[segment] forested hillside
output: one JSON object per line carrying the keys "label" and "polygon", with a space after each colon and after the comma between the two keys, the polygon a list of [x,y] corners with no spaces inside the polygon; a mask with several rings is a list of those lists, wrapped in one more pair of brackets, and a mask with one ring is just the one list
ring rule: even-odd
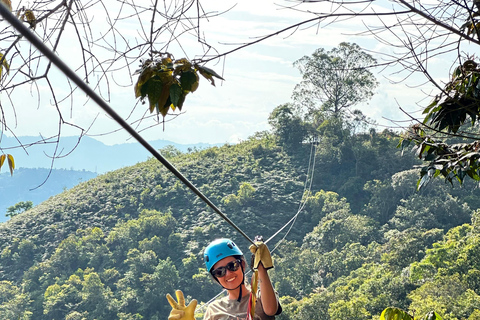
{"label": "forested hillside", "polygon": [[[267,240],[276,265],[269,273],[284,309],[278,320],[385,320],[380,315],[385,308],[393,305],[422,320],[480,320],[480,200],[476,183],[480,181],[479,123],[480,67],[470,49],[479,42],[480,1],[392,1],[386,6],[374,1],[287,1],[279,7],[294,10],[288,17],[272,15],[263,3],[234,11],[230,3],[221,9],[199,2],[126,2],[36,1],[23,4],[0,0],[5,25],[0,53],[3,97],[1,118],[2,132],[40,129],[41,138],[30,143],[16,138],[13,146],[2,140],[2,164],[6,157],[9,169],[31,157],[41,167],[37,151],[48,164],[103,173],[32,207],[31,201],[19,207],[29,209],[0,224],[0,320],[165,320],[171,308],[164,296],[178,289],[200,302],[195,317],[201,320],[205,305],[221,290],[204,269],[202,254],[206,245],[219,236],[231,238],[247,253],[249,243],[155,159],[144,161],[149,155],[139,144],[113,147],[85,137],[82,144],[62,137],[62,131],[101,136],[118,130],[102,122],[109,117],[132,135],[164,124],[198,107],[191,119],[172,136],[198,135],[200,130],[219,132],[233,125],[236,130],[227,136],[238,136],[238,122],[248,129],[263,126],[258,116],[273,109],[268,119],[271,131],[261,132],[236,145],[217,146],[203,150],[166,148],[160,152],[251,238],[260,234]],[[309,36],[287,42],[300,29],[314,29],[330,49],[320,48],[292,63],[302,78],[293,88],[290,102],[274,107],[265,93],[279,92],[292,83],[289,74],[269,68],[267,61],[277,61],[279,67],[291,58],[280,55],[293,45],[297,54],[317,43]],[[356,107],[366,107],[378,90],[384,94],[374,111],[397,105],[413,122],[392,121],[398,131],[381,130]],[[423,93],[415,107],[395,100],[391,93],[409,77]],[[189,99],[200,86],[199,75],[212,84],[229,79],[223,93]],[[347,41],[332,49],[331,39],[367,39],[368,50]],[[217,63],[241,51],[243,56],[231,68]],[[78,76],[52,58],[67,57]],[[250,99],[239,100],[225,92],[232,89]],[[373,72],[387,72],[381,86]],[[98,103],[102,111],[90,111],[90,101]],[[5,154],[20,147],[27,151],[19,155]],[[254,51],[242,51],[260,43],[266,46]],[[26,25],[41,38],[34,42]],[[387,320],[410,320],[414,317],[387,317]],[[53,44],[54,54],[41,44]],[[87,95],[84,101],[78,91],[81,87]],[[112,166],[129,166],[111,172]],[[58,78],[58,68],[67,76]],[[309,7],[316,2],[327,6]],[[423,85],[423,78],[434,87]]]}
{"label": "forested hillside", "polygon": [[[162,152],[184,175],[226,213],[228,217],[251,237],[259,234],[268,238],[288,222],[303,204],[295,222],[276,236],[269,244],[275,260],[275,268],[271,273],[272,281],[282,297],[284,312],[278,319],[370,319],[379,315],[385,307],[394,306],[422,314],[433,309],[448,319],[478,319],[480,304],[480,277],[478,220],[480,216],[478,190],[469,185],[452,187],[438,179],[419,192],[414,192],[419,171],[411,168],[416,162],[411,154],[402,155],[396,147],[399,139],[389,131],[377,132],[373,129],[365,133],[344,132],[341,136],[328,131],[312,144],[301,137],[297,140],[282,139],[281,132],[262,132],[237,145],[227,145],[189,153],[181,153],[170,148]],[[0,225],[0,319],[166,319],[170,308],[164,295],[181,288],[187,296],[206,302],[220,292],[220,287],[213,283],[203,267],[202,253],[205,246],[216,237],[232,237],[246,253],[248,243],[159,163],[153,159],[99,176],[58,195]],[[203,308],[197,308],[199,319]],[[315,161],[314,170],[308,168]]]}

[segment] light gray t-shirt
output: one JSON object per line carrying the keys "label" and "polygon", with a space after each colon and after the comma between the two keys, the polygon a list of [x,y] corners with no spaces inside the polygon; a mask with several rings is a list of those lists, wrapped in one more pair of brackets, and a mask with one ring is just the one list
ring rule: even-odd
{"label": "light gray t-shirt", "polygon": [[[247,316],[247,312],[250,294],[242,297],[241,301],[239,302],[236,300],[230,300],[227,296],[213,302],[208,306],[203,319],[206,320],[246,320]],[[271,320],[275,319],[275,316],[269,316],[264,313],[259,293],[257,294],[257,298],[255,306],[255,311],[254,320]],[[281,310],[280,304],[278,307],[277,314],[280,314]],[[276,295],[277,299],[278,304],[278,295]]]}

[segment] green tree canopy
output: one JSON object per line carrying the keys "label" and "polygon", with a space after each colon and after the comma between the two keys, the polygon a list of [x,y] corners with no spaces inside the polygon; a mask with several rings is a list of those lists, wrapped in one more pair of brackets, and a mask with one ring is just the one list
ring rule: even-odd
{"label": "green tree canopy", "polygon": [[315,111],[320,110],[328,114],[339,118],[347,109],[362,102],[368,101],[372,96],[378,84],[374,75],[368,68],[375,65],[376,61],[371,55],[363,51],[358,44],[342,42],[337,48],[327,51],[323,48],[319,48],[310,56],[305,56],[293,63],[300,71],[302,75],[302,80],[295,88],[293,95],[296,102],[309,113],[313,114]]}
{"label": "green tree canopy", "polygon": [[22,201],[20,202],[19,202],[14,205],[7,208],[7,212],[5,215],[8,217],[13,217],[19,214],[32,208],[33,206],[33,202],[31,201]]}

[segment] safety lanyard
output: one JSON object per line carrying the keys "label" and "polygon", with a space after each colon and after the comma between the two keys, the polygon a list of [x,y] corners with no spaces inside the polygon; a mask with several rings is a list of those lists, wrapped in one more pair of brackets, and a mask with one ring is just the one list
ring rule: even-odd
{"label": "safety lanyard", "polygon": [[247,310],[247,319],[245,320],[252,320],[254,319],[255,309],[256,299],[258,284],[258,270],[255,270],[253,275],[252,282],[250,297]]}

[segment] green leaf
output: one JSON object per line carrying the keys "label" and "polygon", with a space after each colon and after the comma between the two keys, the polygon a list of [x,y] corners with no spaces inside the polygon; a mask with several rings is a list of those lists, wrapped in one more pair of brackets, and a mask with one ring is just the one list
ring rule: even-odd
{"label": "green leaf", "polygon": [[177,107],[178,107],[180,111],[181,111],[181,110],[183,106],[183,104],[185,100],[186,94],[189,94],[186,92],[184,92],[179,99]]}
{"label": "green leaf", "polygon": [[403,150],[410,145],[411,141],[411,140],[406,139],[402,139],[397,146],[397,148],[401,148]]}
{"label": "green leaf", "polygon": [[152,78],[142,86],[145,87],[145,95],[148,95],[148,99],[150,104],[150,112],[154,112],[155,106],[158,102],[162,94],[163,89],[164,85],[163,84],[160,80],[153,78]]}
{"label": "green leaf", "polygon": [[175,83],[170,86],[170,93],[171,105],[172,103],[175,108],[179,103],[179,101],[183,93],[182,89],[179,84]]}
{"label": "green leaf", "polygon": [[166,100],[163,105],[160,104],[160,100],[156,105],[157,113],[161,113],[164,118],[166,116],[168,112],[171,107],[171,103],[170,96],[168,95]]}
{"label": "green leaf", "polygon": [[379,319],[380,320],[413,320],[415,319],[411,316],[405,311],[401,309],[392,307],[387,307],[382,313]]}
{"label": "green leaf", "polygon": [[465,176],[466,176],[466,172],[463,170],[457,170],[457,176],[456,174],[457,180],[458,180],[460,184],[462,184]]}
{"label": "green leaf", "polygon": [[421,190],[421,188],[427,184],[430,179],[430,178],[427,173],[423,174],[422,172],[422,177],[417,182],[417,190]]}
{"label": "green leaf", "polygon": [[473,152],[469,152],[465,154],[459,158],[459,161],[464,161],[471,158],[475,158],[474,159],[479,157],[480,155],[480,153],[475,151]]}
{"label": "green leaf", "polygon": [[215,83],[213,77],[220,78],[218,79],[225,80],[220,76],[213,70],[203,66],[195,65],[195,66],[199,71],[202,76],[211,82],[212,85],[215,86]]}
{"label": "green leaf", "polygon": [[423,142],[418,146],[416,153],[416,156],[420,158],[421,158],[424,150],[427,145]]}
{"label": "green leaf", "polygon": [[170,92],[170,85],[164,85],[162,89],[162,92],[160,97],[156,105],[157,107],[157,111],[163,115],[163,117],[165,117],[171,105]]}
{"label": "green leaf", "polygon": [[150,68],[146,68],[148,69],[143,70],[139,77],[135,86],[135,97],[137,98],[141,96],[143,99],[146,95],[146,91],[148,86],[146,88],[145,86],[147,82],[154,74],[152,69]]}
{"label": "green leaf", "polygon": [[430,161],[435,160],[437,156],[433,153],[428,153],[424,158],[423,160],[426,161]]}
{"label": "green leaf", "polygon": [[429,105],[424,109],[423,114],[429,113],[433,107],[435,107],[438,103],[439,101],[437,96],[430,104],[431,105]]}
{"label": "green leaf", "polygon": [[225,80],[213,70],[209,68],[203,66],[197,65],[194,66],[200,71],[203,76],[205,72],[207,74],[208,74],[222,80]]}
{"label": "green leaf", "polygon": [[198,76],[196,72],[189,71],[187,72],[183,72],[180,77],[180,85],[183,90],[189,92],[193,92],[197,89],[199,84],[199,80]]}

